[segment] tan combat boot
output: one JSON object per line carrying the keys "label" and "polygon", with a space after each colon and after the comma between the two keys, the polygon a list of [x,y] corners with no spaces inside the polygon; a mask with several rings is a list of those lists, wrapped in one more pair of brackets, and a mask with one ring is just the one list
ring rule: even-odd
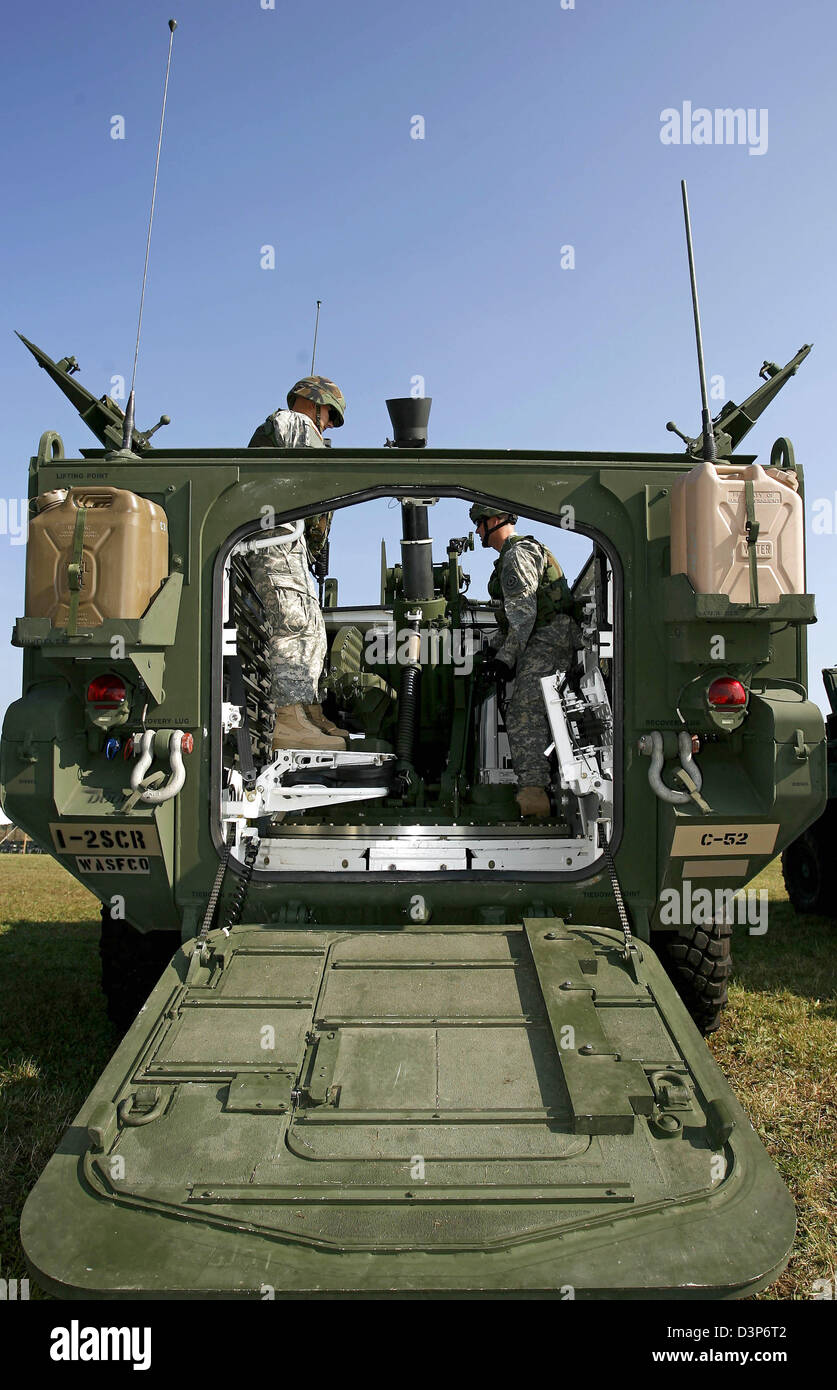
{"label": "tan combat boot", "polygon": [[522,817],[549,817],[552,813],[549,798],[544,787],[526,786],[520,788],[516,796]]}
{"label": "tan combat boot", "polygon": [[326,716],[320,704],[304,704],[303,708],[307,717],[311,723],[328,735],[348,739],[349,730],[337,725]]}
{"label": "tan combat boot", "polygon": [[308,719],[303,705],[297,704],[277,708],[272,744],[273,751],[284,749],[326,749],[334,751],[344,751],[346,747],[345,739],[328,735]]}

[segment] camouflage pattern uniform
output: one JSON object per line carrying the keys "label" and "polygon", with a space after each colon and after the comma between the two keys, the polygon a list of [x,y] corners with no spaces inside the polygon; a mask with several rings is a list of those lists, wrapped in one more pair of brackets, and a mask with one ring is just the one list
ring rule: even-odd
{"label": "camouflage pattern uniform", "polygon": [[[254,584],[263,602],[267,620],[272,628],[272,637],[267,647],[266,656],[271,678],[272,701],[277,708],[297,704],[314,704],[319,702],[318,687],[326,652],[326,635],[324,622],[309,567],[309,552],[304,533],[292,541],[255,551],[250,557],[250,570]],[[290,534],[293,523],[277,528],[278,534]]]}
{"label": "camouflage pattern uniform", "polygon": [[286,409],[277,409],[266,421],[257,428],[250,440],[248,447],[306,448],[310,447],[321,448],[325,447],[323,436],[309,417],[299,412]]}
{"label": "camouflage pattern uniform", "polygon": [[[506,725],[514,769],[520,786],[546,787],[550,780],[550,767],[543,751],[553,742],[539,679],[570,667],[575,650],[584,644],[581,632],[571,613],[554,611],[559,604],[571,605],[571,597],[560,567],[546,547],[533,538],[515,536],[508,538],[499,554],[488,586],[490,596],[503,602],[499,634],[489,642],[494,656],[515,671],[514,690],[506,712]],[[558,582],[547,584],[547,570],[557,570]],[[549,588],[562,595],[556,600],[543,599]]]}
{"label": "camouflage pattern uniform", "polygon": [[[306,518],[304,535],[291,542],[255,551],[250,558],[250,571],[273,632],[266,654],[271,676],[272,700],[277,709],[290,705],[319,703],[318,687],[327,647],[325,626],[309,564],[311,557],[320,553],[327,542],[333,513],[320,516]],[[308,417],[298,412],[279,409],[253,433],[248,447],[324,448],[323,437]],[[291,533],[294,523],[277,527],[278,535]]]}
{"label": "camouflage pattern uniform", "polygon": [[[300,447],[321,448],[326,446],[323,437],[309,418],[299,412],[279,409],[257,428],[250,440],[248,447]],[[309,552],[312,559],[321,554],[327,543],[334,513],[329,512],[319,516],[305,518],[305,531]]]}
{"label": "camouflage pattern uniform", "polygon": [[331,511],[318,516],[310,516],[305,519],[304,527],[309,553],[312,559],[316,559],[325,549],[327,545],[333,516]]}

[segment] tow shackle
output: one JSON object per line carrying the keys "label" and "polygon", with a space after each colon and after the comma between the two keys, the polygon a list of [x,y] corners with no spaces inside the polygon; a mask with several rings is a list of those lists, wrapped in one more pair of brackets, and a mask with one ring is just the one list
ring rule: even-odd
{"label": "tow shackle", "polygon": [[[651,760],[647,779],[658,798],[670,804],[684,804],[695,798],[692,791],[670,788],[662,781],[662,773],[664,762],[664,743],[662,733],[656,730],[641,736],[638,746],[639,755],[650,756]],[[681,767],[690,779],[698,796],[702,789],[702,774],[693,757],[693,746],[692,737],[686,730],[680,730],[678,737],[678,751]]]}
{"label": "tow shackle", "polygon": [[[138,800],[155,805],[161,804],[174,798],[181,790],[185,782],[186,772],[182,753],[192,751],[192,736],[181,730],[168,731],[168,739],[162,751],[159,747],[160,737],[165,738],[166,731],[145,730],[135,744],[136,763],[131,772],[130,783],[132,791],[138,794]],[[151,786],[166,775],[159,772],[146,779],[146,774],[155,755],[155,742],[163,756],[168,756],[170,775],[161,786]]]}

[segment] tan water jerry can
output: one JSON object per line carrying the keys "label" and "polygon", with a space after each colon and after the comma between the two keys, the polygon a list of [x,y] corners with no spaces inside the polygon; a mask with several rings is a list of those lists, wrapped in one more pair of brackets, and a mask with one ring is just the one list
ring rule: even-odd
{"label": "tan water jerry can", "polygon": [[[78,591],[76,626],[92,628],[111,618],[133,619],[142,616],[168,574],[168,535],[166,514],[160,506],[127,490],[106,486],[84,486],[44,494],[37,499],[38,513],[30,522],[28,539],[25,612],[27,617],[48,617],[54,626],[67,627],[73,589]],[[74,562],[74,554],[80,557],[80,566]]]}
{"label": "tan water jerry can", "polygon": [[[702,461],[675,482],[671,497],[671,574],[686,573],[696,593],[727,595],[732,603],[751,604],[754,579],[759,604],[776,603],[785,594],[804,593],[804,554],[803,509],[794,474],[783,475],[780,469],[765,470],[758,464],[741,467]],[[748,544],[748,519],[759,525],[753,545]],[[755,551],[755,576],[751,575],[751,551]]]}

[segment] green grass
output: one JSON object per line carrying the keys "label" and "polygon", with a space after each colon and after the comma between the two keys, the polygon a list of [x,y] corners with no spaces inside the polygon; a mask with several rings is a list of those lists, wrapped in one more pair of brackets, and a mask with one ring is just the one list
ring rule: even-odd
{"label": "green grass", "polygon": [[[837,1180],[834,1137],[837,1112],[837,1056],[835,1052],[835,946],[837,923],[796,915],[787,900],[777,860],[751,886],[769,889],[768,933],[757,938],[738,926],[734,935],[735,975],[721,1029],[710,1041],[711,1049],[793,1194],[798,1214],[798,1235],[788,1269],[762,1298],[811,1298],[813,1281],[837,1273]],[[3,1276],[22,1277],[26,1271],[17,1231],[21,1208],[49,1156],[106,1063],[115,1044],[99,987],[98,902],[48,856],[1,856],[0,861],[0,1248]]]}
{"label": "green grass", "polygon": [[713,1055],[740,1100],[795,1200],[798,1224],[797,1237],[787,1270],[762,1298],[811,1298],[813,1281],[837,1276],[837,1079],[837,950],[837,921],[796,914],[786,897],[779,860],[775,860],[750,886],[768,891],[768,929],[764,937],[749,936],[745,927],[734,929],[733,946],[735,972],[721,1028],[709,1041]]}
{"label": "green grass", "polygon": [[0,1253],[3,1276],[21,1278],[26,1272],[17,1228],[24,1199],[112,1053],[115,1042],[99,986],[98,942],[100,927],[98,901],[47,855],[5,855],[0,858],[0,1222]]}

